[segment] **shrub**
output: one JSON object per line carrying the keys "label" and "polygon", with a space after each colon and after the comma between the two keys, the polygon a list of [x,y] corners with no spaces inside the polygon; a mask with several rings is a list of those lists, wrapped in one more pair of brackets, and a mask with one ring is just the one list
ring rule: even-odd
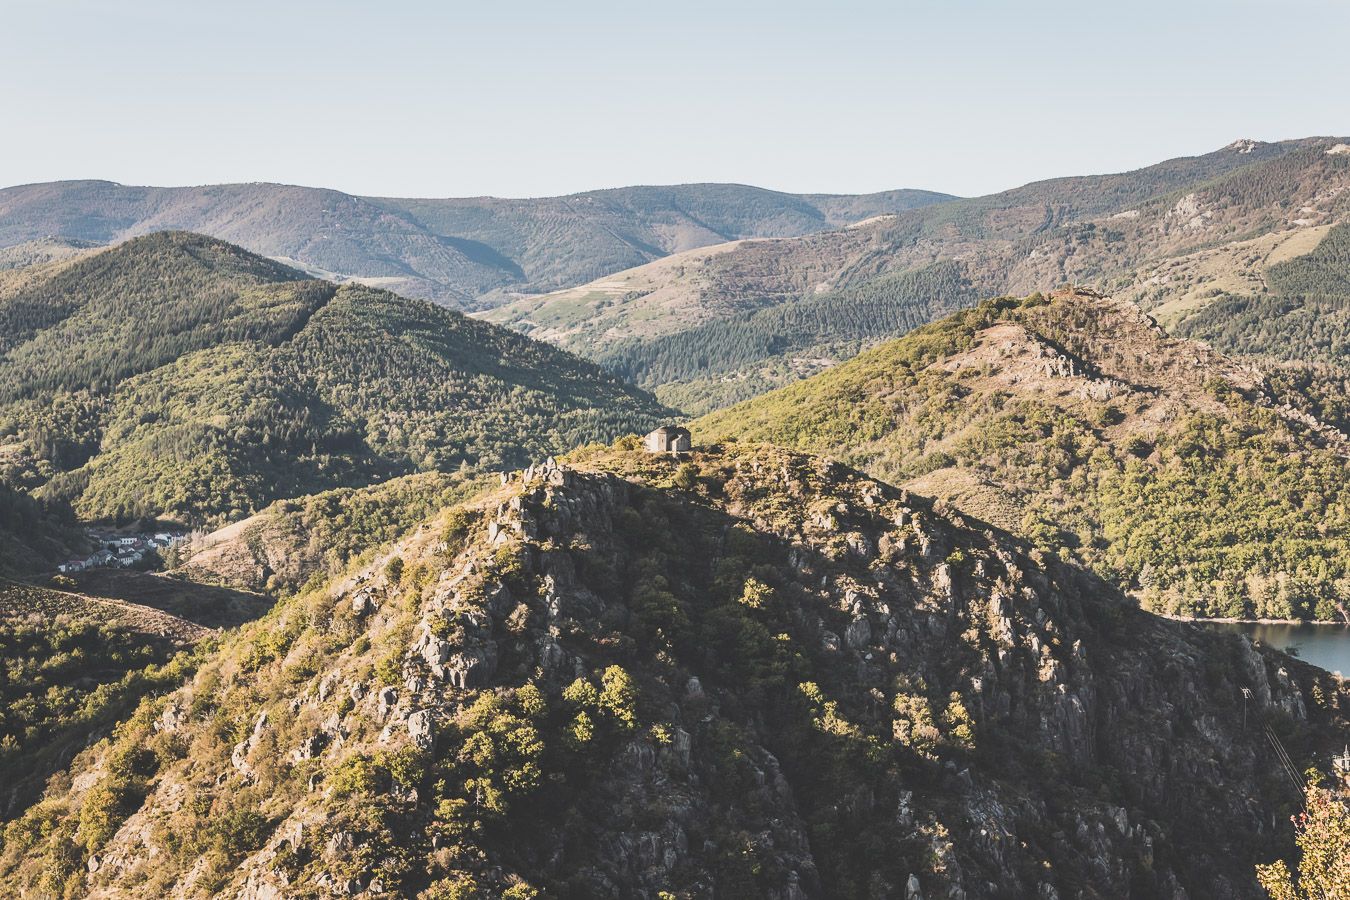
{"label": "shrub", "polygon": [[212,844],[232,859],[240,858],[262,847],[266,839],[270,826],[268,819],[252,808],[236,807],[212,815],[208,825]]}
{"label": "shrub", "polygon": [[674,486],[684,490],[691,490],[698,485],[700,468],[692,462],[685,462],[678,467],[673,478]]}
{"label": "shrub", "polygon": [[974,749],[974,723],[959,693],[953,692],[950,696],[948,705],[943,714],[943,724],[946,731],[945,736],[950,743],[962,749]]}
{"label": "shrub", "polygon": [[104,844],[115,832],[121,824],[139,805],[143,795],[129,779],[107,776],[86,794],[80,809],[78,834],[81,843],[91,853]]}
{"label": "shrub", "polygon": [[418,900],[473,900],[480,897],[486,896],[477,880],[470,873],[457,873],[448,877],[440,879],[417,895]]}
{"label": "shrub", "polygon": [[635,683],[625,670],[618,666],[609,666],[602,674],[602,685],[599,697],[599,703],[602,709],[606,710],[623,731],[631,731],[637,727],[637,712],[636,708],[637,690]]}
{"label": "shrub", "polygon": [[356,754],[343,761],[334,771],[329,780],[329,785],[334,796],[339,798],[360,794],[374,793],[379,783],[380,774],[372,758],[364,754]]}

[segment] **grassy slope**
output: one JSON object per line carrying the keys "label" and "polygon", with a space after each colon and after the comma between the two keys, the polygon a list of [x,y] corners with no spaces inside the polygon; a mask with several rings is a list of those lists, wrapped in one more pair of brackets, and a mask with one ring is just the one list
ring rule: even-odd
{"label": "grassy slope", "polygon": [[[1333,618],[1350,603],[1350,477],[1346,476],[1344,438],[1302,413],[1284,413],[1279,405],[1292,399],[1315,413],[1327,411],[1315,376],[1280,370],[1270,381],[1198,346],[1164,336],[1127,303],[1063,296],[1053,302],[991,301],[928,326],[814,378],[704,418],[694,423],[696,441],[734,437],[829,453],[883,477],[956,500],[964,509],[1077,558],[1139,595],[1152,608],[1195,615]],[[1078,375],[1046,375],[1045,365],[1055,357],[1074,360]]]}
{"label": "grassy slope", "polygon": [[1182,317],[1176,328],[1180,334],[1205,340],[1230,353],[1270,355],[1284,359],[1320,363],[1343,364],[1350,360],[1350,223],[1342,223],[1325,231],[1320,241],[1305,253],[1266,267],[1260,282],[1217,292],[1207,305]]}

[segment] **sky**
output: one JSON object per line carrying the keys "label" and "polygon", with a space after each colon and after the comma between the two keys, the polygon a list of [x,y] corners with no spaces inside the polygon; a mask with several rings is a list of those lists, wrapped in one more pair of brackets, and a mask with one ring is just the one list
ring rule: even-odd
{"label": "sky", "polygon": [[788,191],[858,193],[910,186],[976,196],[1047,177],[1128,170],[1172,157],[1207,152],[1235,140],[1350,134],[1350,3],[1340,0],[1130,0],[1123,2],[1024,0],[681,2],[563,0],[459,3],[454,0],[229,0],[0,0],[0,186],[84,177],[158,186],[269,180],[390,196],[540,196],[631,184],[741,182]]}

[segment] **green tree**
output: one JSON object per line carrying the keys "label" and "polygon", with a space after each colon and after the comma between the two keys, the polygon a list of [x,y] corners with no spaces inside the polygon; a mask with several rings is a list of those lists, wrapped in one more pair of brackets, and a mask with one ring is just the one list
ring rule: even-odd
{"label": "green tree", "polygon": [[1296,872],[1291,872],[1284,860],[1257,867],[1257,878],[1273,900],[1345,900],[1350,897],[1350,810],[1343,799],[1325,788],[1310,786],[1305,794],[1306,810],[1294,818],[1300,858]]}

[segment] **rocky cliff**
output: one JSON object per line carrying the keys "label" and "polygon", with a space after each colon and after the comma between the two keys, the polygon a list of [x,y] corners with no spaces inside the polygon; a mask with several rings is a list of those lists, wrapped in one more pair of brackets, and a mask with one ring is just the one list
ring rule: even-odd
{"label": "rocky cliff", "polygon": [[1327,674],[1276,653],[1141,612],[1105,582],[951,510],[816,457],[734,444],[678,459],[604,449],[528,470],[425,523],[369,566],[288,601],[222,643],[179,691],[150,703],[49,787],[48,796],[7,828],[0,870],[4,893],[15,896],[172,897],[422,896],[427,897],[1259,897],[1252,867],[1290,849],[1288,815],[1300,800],[1271,755],[1268,728],[1302,766],[1345,740],[1350,691]]}

